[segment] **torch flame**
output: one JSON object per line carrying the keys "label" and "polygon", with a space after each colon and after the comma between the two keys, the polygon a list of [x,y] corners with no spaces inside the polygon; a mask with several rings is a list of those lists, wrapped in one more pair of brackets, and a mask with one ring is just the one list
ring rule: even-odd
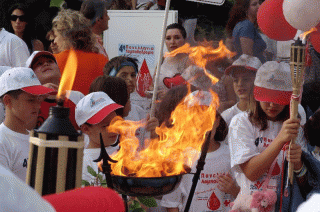
{"label": "torch flame", "polygon": [[[191,94],[179,103],[171,115],[171,121],[172,127],[167,127],[164,123],[159,127],[156,128],[156,133],[160,136],[155,139],[145,139],[145,149],[139,149],[139,140],[134,136],[137,129],[145,125],[142,121],[138,122],[126,121],[119,117],[115,118],[107,129],[110,132],[116,133],[120,134],[120,150],[111,156],[113,160],[119,161],[111,164],[112,171],[113,175],[122,176],[147,177],[157,177],[177,175],[187,173],[199,157],[202,145],[206,138],[207,132],[212,130],[216,116],[216,111],[219,105],[219,100],[217,94],[210,90],[209,92],[210,100],[206,105],[200,104],[199,98],[194,98]],[[204,69],[208,62],[234,55],[220,41],[219,48],[213,49],[211,45],[204,46],[190,47],[188,43],[165,56],[173,56],[179,53],[187,53],[194,64]],[[208,72],[206,74],[212,79],[217,79]],[[189,95],[191,89],[189,87]]]}
{"label": "torch flame", "polygon": [[65,97],[66,93],[66,91],[71,90],[73,85],[76,74],[77,66],[77,58],[76,54],[74,50],[70,50],[66,64],[60,82],[57,97],[57,99],[62,99]]}
{"label": "torch flame", "polygon": [[299,36],[302,41],[305,40],[308,35],[315,31],[318,31],[318,29],[314,27],[315,28],[311,28],[310,30],[303,33],[299,35]]}

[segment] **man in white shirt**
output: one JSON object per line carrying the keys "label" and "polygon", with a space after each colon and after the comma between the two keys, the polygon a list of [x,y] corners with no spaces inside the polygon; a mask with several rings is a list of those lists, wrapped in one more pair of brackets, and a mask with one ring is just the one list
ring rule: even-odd
{"label": "man in white shirt", "polygon": [[0,31],[0,66],[20,67],[24,67],[25,63],[30,55],[29,53],[28,48],[25,42],[17,36],[13,34],[8,32],[3,28]]}

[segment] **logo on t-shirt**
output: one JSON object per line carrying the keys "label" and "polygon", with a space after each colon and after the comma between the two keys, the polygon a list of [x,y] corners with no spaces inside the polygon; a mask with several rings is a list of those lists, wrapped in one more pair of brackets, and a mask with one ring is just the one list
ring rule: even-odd
{"label": "logo on t-shirt", "polygon": [[265,137],[259,137],[255,139],[254,143],[256,147],[268,147],[273,140]]}

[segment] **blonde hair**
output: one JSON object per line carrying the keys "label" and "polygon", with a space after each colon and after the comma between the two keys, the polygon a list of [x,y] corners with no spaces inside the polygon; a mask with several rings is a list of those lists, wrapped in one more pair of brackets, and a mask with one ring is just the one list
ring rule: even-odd
{"label": "blonde hair", "polygon": [[87,52],[98,52],[98,50],[95,46],[95,39],[90,27],[90,21],[86,18],[78,11],[73,10],[69,9],[62,9],[52,21],[52,29],[57,31],[61,36],[65,38],[66,45],[65,46],[66,50],[72,48],[76,50],[81,50]]}

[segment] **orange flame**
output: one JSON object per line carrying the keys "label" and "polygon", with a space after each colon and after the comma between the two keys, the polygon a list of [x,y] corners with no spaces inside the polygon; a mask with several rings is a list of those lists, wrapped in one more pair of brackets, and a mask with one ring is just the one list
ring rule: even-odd
{"label": "orange flame", "polygon": [[[202,145],[204,143],[208,131],[212,130],[216,115],[216,110],[219,104],[218,96],[212,91],[210,91],[211,101],[208,106],[202,106],[199,102],[199,98],[193,98],[189,95],[182,100],[171,114],[172,127],[167,127],[163,124],[155,129],[159,137],[155,139],[145,139],[145,149],[139,149],[139,140],[134,136],[137,129],[144,126],[143,122],[126,121],[119,117],[114,119],[108,128],[108,131],[120,134],[120,150],[111,156],[118,163],[111,163],[112,174],[119,176],[150,177],[157,177],[177,175],[187,173],[199,157]],[[234,54],[224,46],[221,41],[218,49],[214,49],[209,45],[205,46],[191,47],[187,44],[165,56],[173,56],[179,53],[187,53],[193,62],[205,70],[206,64],[211,61],[215,61]],[[216,82],[216,78],[207,72],[206,74],[213,80],[212,83]],[[194,103],[191,106],[190,101]]]}
{"label": "orange flame", "polygon": [[299,36],[301,40],[305,40],[308,35],[315,31],[318,31],[318,29],[314,27],[315,28],[311,28],[310,30],[303,33],[299,35]]}
{"label": "orange flame", "polygon": [[134,135],[134,131],[127,128],[126,121],[118,117],[111,124],[108,128],[109,131],[121,134],[120,149],[112,158],[119,162],[111,164],[113,174],[121,176],[150,177],[158,177],[176,175],[189,172],[188,167],[192,166],[199,156],[202,144],[204,142],[207,132],[211,130],[215,120],[215,116],[218,103],[218,96],[213,92],[211,92],[213,100],[209,107],[203,107],[196,103],[191,107],[187,102],[183,101],[176,107],[171,116],[173,127],[169,128],[163,124],[155,130],[159,137],[158,139],[146,140],[146,148],[140,151],[137,151],[139,147],[139,141]]}
{"label": "orange flame", "polygon": [[218,80],[218,79],[207,72],[206,67],[207,64],[212,61],[216,61],[227,57],[230,58],[236,55],[236,53],[232,52],[224,45],[222,39],[219,43],[218,49],[213,47],[213,42],[204,41],[198,46],[191,47],[190,44],[187,43],[171,52],[165,54],[165,57],[173,57],[177,55],[177,54],[184,53],[188,54],[190,60],[197,66],[203,69],[206,76],[208,76],[214,84],[219,81]]}
{"label": "orange flame", "polygon": [[66,95],[66,91],[71,90],[73,85],[76,74],[77,66],[77,58],[76,54],[74,50],[70,50],[66,64],[60,82],[57,97],[57,99],[65,98],[63,97]]}

